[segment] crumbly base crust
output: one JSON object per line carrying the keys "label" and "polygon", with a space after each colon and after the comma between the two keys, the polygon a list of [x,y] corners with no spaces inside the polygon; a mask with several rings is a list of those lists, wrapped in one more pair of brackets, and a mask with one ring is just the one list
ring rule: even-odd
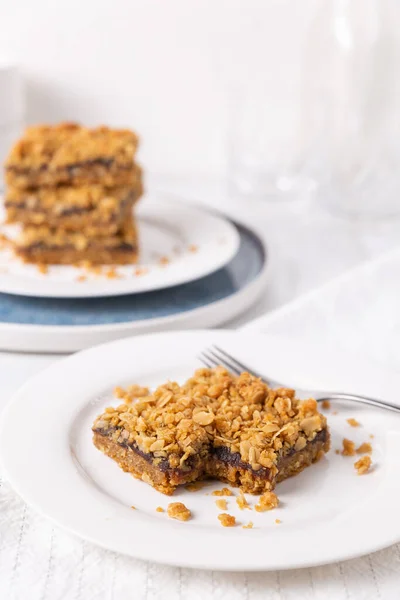
{"label": "crumbly base crust", "polygon": [[179,485],[186,484],[204,478],[204,469],[201,463],[188,471],[182,471],[178,469],[170,469],[164,471],[150,461],[145,459],[138,451],[129,446],[123,446],[115,442],[110,438],[98,432],[94,432],[93,441],[94,445],[106,455],[115,460],[122,470],[151,485],[159,491],[170,496]]}
{"label": "crumbly base crust", "polygon": [[139,257],[139,253],[136,247],[119,249],[118,247],[107,249],[99,247],[97,244],[82,250],[78,250],[72,247],[67,246],[54,248],[39,247],[33,248],[19,248],[15,249],[15,253],[23,262],[33,264],[75,265],[75,264],[86,261],[93,265],[119,265],[134,264],[138,262]]}

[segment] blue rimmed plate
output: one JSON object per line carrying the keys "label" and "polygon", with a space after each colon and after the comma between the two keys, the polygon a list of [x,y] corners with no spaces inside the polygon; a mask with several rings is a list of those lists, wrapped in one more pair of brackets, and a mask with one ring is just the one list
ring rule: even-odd
{"label": "blue rimmed plate", "polygon": [[256,233],[240,223],[233,223],[239,233],[240,241],[238,252],[226,266],[212,274],[187,284],[147,293],[105,298],[37,298],[0,294],[0,350],[47,352],[64,352],[75,351],[101,342],[146,332],[176,329],[212,327],[228,321],[244,311],[258,299],[265,286],[267,271],[267,251],[264,242]]}

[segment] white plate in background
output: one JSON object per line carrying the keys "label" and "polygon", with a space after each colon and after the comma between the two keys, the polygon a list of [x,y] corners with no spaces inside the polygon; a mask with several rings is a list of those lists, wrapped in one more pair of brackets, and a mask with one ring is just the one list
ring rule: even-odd
{"label": "white plate in background", "polygon": [[[116,270],[120,277],[116,278],[109,278],[105,275],[97,276],[83,269],[70,266],[50,266],[46,274],[40,273],[35,265],[24,264],[7,250],[0,250],[0,292],[33,297],[66,298],[104,297],[138,293],[166,288],[193,281],[216,271],[226,265],[234,256],[238,249],[240,240],[238,232],[232,222],[203,208],[193,207],[184,203],[153,199],[145,196],[140,201],[135,212],[138,218],[140,253],[140,259],[138,265],[118,266]],[[0,231],[12,237],[18,233],[18,226],[3,225]],[[77,281],[80,275],[87,277],[84,281]],[[103,271],[107,271],[108,267],[103,267]]]}
{"label": "white plate in background", "polygon": [[[238,525],[228,529],[221,527],[211,490],[223,487],[221,483],[211,483],[195,493],[182,489],[169,498],[123,472],[116,464],[93,446],[91,426],[95,417],[110,403],[119,404],[112,396],[113,386],[134,383],[154,386],[169,379],[184,380],[199,364],[195,357],[201,349],[215,342],[259,371],[290,384],[313,387],[323,381],[327,386],[356,391],[375,389],[379,381],[382,397],[390,397],[400,386],[399,376],[340,352],[336,354],[322,344],[314,346],[279,337],[228,331],[193,331],[157,334],[121,340],[86,350],[53,364],[24,385],[4,411],[0,427],[0,454],[6,476],[23,499],[63,528],[105,548],[146,560],[187,567],[239,571],[273,570],[307,567],[345,560],[381,549],[400,540],[398,508],[400,501],[400,417],[382,410],[352,405],[337,405],[338,414],[327,413],[332,436],[332,449],[326,457],[297,476],[279,484],[276,490],[281,502],[279,508],[269,512],[240,511],[233,497],[228,498],[228,513],[236,516]],[[359,443],[369,440],[373,446],[373,471],[358,477],[353,464],[358,457],[344,457],[334,453],[345,436]],[[171,520],[166,514],[155,512],[158,505],[165,509],[170,501],[183,501],[193,513],[193,519],[184,523]],[[358,419],[362,427],[352,428],[345,420],[350,417]],[[240,526],[252,520],[255,529],[245,530]],[[255,498],[247,494],[248,501],[254,506]]]}

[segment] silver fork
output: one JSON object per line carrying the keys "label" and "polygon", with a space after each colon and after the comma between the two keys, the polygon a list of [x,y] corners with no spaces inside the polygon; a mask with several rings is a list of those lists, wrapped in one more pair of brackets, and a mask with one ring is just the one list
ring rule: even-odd
{"label": "silver fork", "polygon": [[[211,368],[221,365],[236,375],[246,371],[261,379],[271,388],[290,387],[286,385],[257,372],[239,361],[222,349],[214,345],[211,347],[201,352],[198,358],[206,367]],[[370,397],[352,394],[337,392],[331,392],[303,390],[296,388],[298,394],[304,396],[312,397],[319,402],[326,400],[332,401],[336,400],[353,402],[370,405],[400,413],[400,406]]]}

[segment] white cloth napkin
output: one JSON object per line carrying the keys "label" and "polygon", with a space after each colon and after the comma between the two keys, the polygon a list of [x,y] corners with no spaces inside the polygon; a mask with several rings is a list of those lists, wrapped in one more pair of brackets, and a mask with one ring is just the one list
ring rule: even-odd
{"label": "white cloth napkin", "polygon": [[[0,598],[6,600],[150,600],[162,599],[203,600],[243,599],[247,600],[296,599],[368,600],[372,599],[397,600],[400,568],[400,545],[362,558],[328,566],[301,570],[252,574],[203,571],[166,567],[113,554],[65,533],[29,508],[20,500],[6,482],[0,480]],[[311,340],[318,344],[321,340],[335,347],[348,349],[400,371],[400,250],[344,275],[325,286],[248,325],[247,329]]]}

